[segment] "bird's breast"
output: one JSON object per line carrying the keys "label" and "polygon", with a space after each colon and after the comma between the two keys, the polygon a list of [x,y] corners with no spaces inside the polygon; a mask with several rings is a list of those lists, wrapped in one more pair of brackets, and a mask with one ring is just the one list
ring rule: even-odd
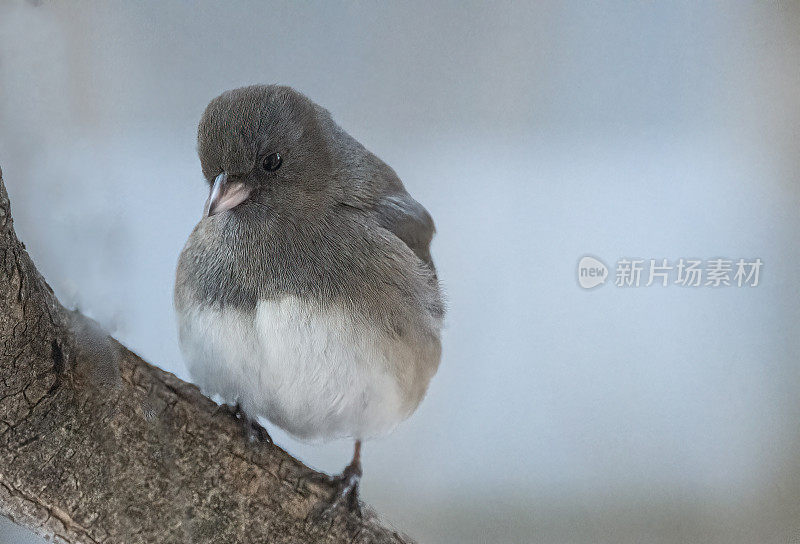
{"label": "bird's breast", "polygon": [[408,335],[404,337],[392,336],[366,318],[344,308],[322,305],[293,296],[258,301],[254,311],[191,303],[177,306],[180,343],[193,378],[208,395],[219,395],[227,402],[239,402],[247,414],[263,416],[301,439],[322,439],[344,437],[364,438],[386,433],[413,412],[423,395],[439,361],[438,337]]}

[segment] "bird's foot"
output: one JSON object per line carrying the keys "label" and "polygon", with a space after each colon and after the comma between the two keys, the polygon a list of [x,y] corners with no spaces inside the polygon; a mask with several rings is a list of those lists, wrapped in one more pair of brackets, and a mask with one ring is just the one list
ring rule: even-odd
{"label": "bird's foot", "polygon": [[212,416],[213,418],[223,415],[237,419],[240,411],[240,408],[238,404],[234,406],[227,404],[218,404]]}
{"label": "bird's foot", "polygon": [[274,445],[274,443],[267,430],[255,419],[249,417],[242,409],[238,403],[234,406],[227,404],[223,404],[218,407],[215,414],[224,413],[240,422],[246,439],[251,442],[266,442]]}
{"label": "bird's foot", "polygon": [[274,444],[273,440],[266,429],[254,419],[245,418],[243,425],[247,439],[251,441]]}
{"label": "bird's foot", "polygon": [[317,505],[312,514],[314,518],[322,520],[329,520],[334,518],[337,512],[341,511],[345,511],[355,515],[360,518],[362,514],[360,506],[358,489],[362,473],[361,467],[359,462],[355,461],[346,467],[340,476],[334,477],[333,481],[335,488],[334,492],[328,501],[321,502]]}

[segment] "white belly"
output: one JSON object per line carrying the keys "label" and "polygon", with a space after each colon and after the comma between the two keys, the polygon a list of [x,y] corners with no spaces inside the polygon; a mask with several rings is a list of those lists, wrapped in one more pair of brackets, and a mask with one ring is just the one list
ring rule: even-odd
{"label": "white belly", "polygon": [[[219,395],[228,403],[239,403],[247,415],[264,417],[297,437],[307,439],[325,439],[345,437],[364,438],[388,432],[413,412],[422,396],[413,391],[424,391],[438,363],[438,351],[432,365],[419,361],[419,350],[340,310],[321,310],[294,297],[286,297],[280,300],[261,301],[253,314],[237,310],[185,309],[178,317],[180,344],[192,376],[206,394]],[[413,369],[430,366],[430,372],[414,374]],[[425,381],[409,385],[409,380]]]}

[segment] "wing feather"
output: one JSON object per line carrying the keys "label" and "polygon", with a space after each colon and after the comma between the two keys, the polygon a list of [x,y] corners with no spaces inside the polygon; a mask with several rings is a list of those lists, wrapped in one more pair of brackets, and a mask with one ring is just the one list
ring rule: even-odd
{"label": "wing feather", "polygon": [[373,210],[379,224],[394,234],[408,246],[418,257],[435,271],[430,252],[430,242],[436,230],[431,216],[423,206],[404,191],[395,191],[380,198]]}

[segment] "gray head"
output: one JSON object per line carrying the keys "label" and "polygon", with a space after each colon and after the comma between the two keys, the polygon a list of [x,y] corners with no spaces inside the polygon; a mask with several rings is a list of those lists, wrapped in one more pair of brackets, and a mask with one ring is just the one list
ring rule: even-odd
{"label": "gray head", "polygon": [[210,102],[201,119],[198,131],[198,150],[205,178],[211,186],[206,218],[199,222],[182,252],[178,270],[176,293],[189,293],[203,301],[221,301],[252,309],[258,300],[287,293],[327,300],[339,299],[364,306],[367,300],[386,302],[392,295],[375,291],[396,288],[408,294],[418,291],[427,306],[441,306],[429,246],[435,228],[426,210],[407,193],[394,171],[340,128],[325,109],[290,87],[263,85],[229,90]]}
{"label": "gray head", "polygon": [[[344,310],[361,324],[376,324],[390,336],[407,338],[414,350],[424,350],[417,359],[423,366],[412,370],[429,376],[439,359],[439,329],[444,310],[429,246],[435,228],[428,212],[407,193],[394,171],[335,124],[327,111],[287,86],[253,86],[228,91],[211,101],[201,119],[198,132],[198,149],[204,175],[212,187],[208,205],[210,217],[205,217],[197,224],[180,256],[176,274],[175,305],[182,324],[189,327],[199,307],[230,308],[253,315],[261,301],[297,297],[318,308]],[[418,401],[425,390],[408,382],[407,386]]]}
{"label": "gray head", "polygon": [[[331,119],[329,113],[302,94],[288,87],[273,85],[257,85],[227,91],[211,101],[200,120],[198,131],[198,150],[204,176],[211,186],[207,212],[212,215],[239,207],[262,206],[289,216],[310,216],[339,198],[340,190],[336,178],[334,149],[344,146],[357,154],[363,148],[339,129]],[[336,145],[332,145],[332,137],[337,139]]]}

